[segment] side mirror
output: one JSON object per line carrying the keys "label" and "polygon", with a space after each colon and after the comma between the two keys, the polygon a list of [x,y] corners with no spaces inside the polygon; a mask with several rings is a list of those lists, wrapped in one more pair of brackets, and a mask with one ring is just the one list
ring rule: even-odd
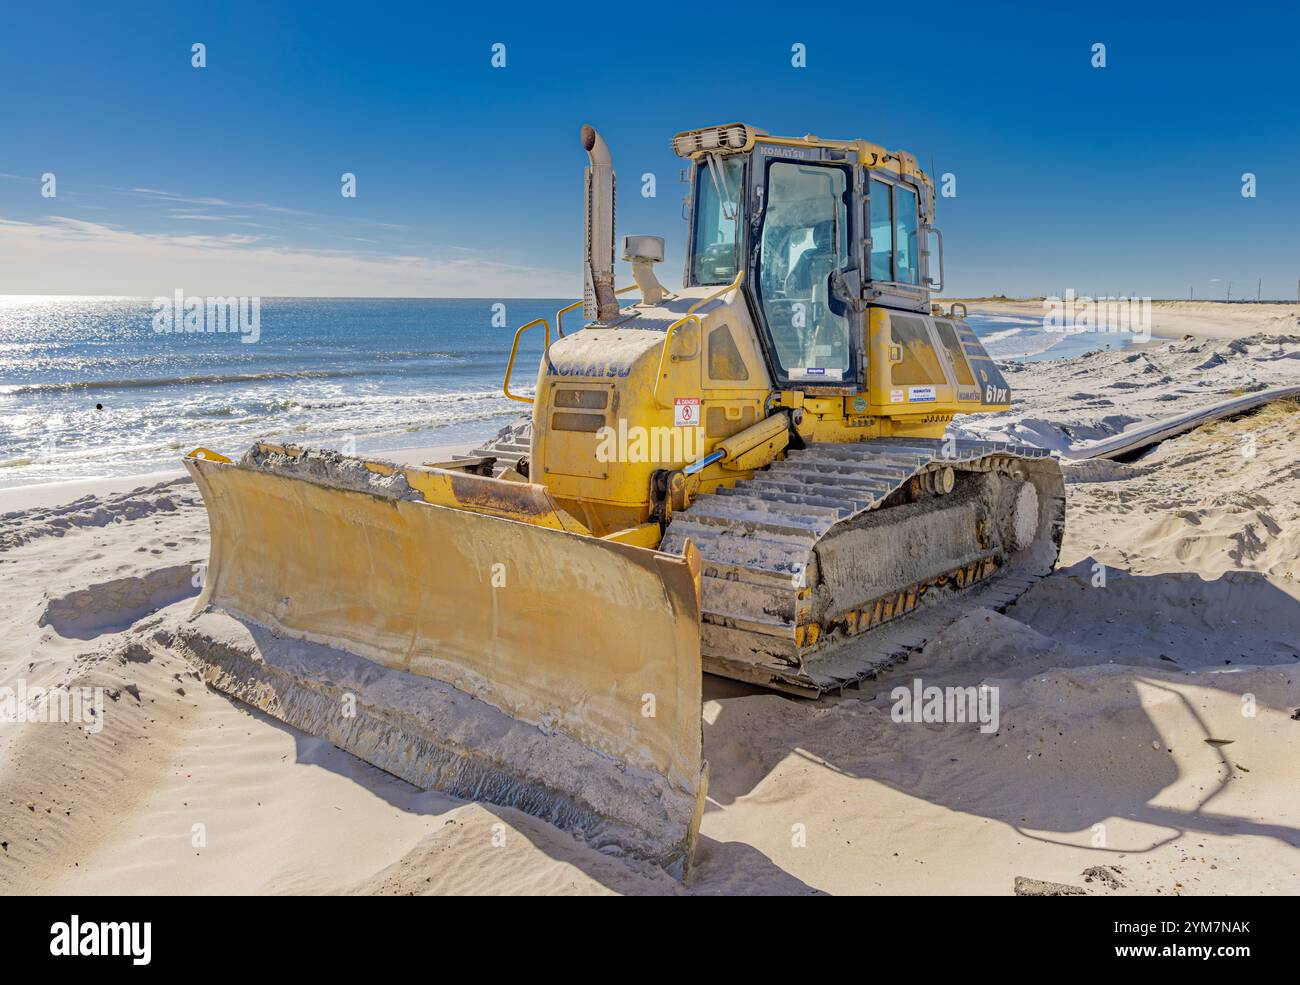
{"label": "side mirror", "polygon": [[942,291],[944,286],[944,260],[943,239],[941,231],[936,226],[928,226],[928,234],[932,234],[937,238],[938,246],[938,260],[939,276],[937,280],[933,275],[934,265],[932,261],[933,252],[927,250],[926,257],[927,274],[926,279],[927,285],[931,291],[937,293]]}
{"label": "side mirror", "polygon": [[830,286],[832,294],[837,300],[846,305],[854,306],[861,300],[862,290],[862,283],[860,273],[856,267],[851,267],[843,270],[834,271],[830,276]]}

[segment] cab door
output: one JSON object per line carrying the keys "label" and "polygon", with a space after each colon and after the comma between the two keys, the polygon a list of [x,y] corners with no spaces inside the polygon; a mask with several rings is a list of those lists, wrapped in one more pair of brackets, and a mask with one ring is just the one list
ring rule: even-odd
{"label": "cab door", "polygon": [[759,145],[754,175],[754,200],[763,204],[752,251],[751,280],[754,300],[773,378],[778,387],[806,389],[810,387],[855,388],[859,385],[864,326],[859,299],[851,294],[859,259],[853,211],[855,197],[853,155],[824,148],[791,148]]}

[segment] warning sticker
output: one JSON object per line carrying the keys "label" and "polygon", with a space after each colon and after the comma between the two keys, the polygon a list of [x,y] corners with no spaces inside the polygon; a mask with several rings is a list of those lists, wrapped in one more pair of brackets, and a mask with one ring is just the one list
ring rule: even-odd
{"label": "warning sticker", "polygon": [[700,398],[683,397],[674,399],[674,413],[673,424],[677,427],[694,427],[699,425],[700,419]]}
{"label": "warning sticker", "polygon": [[899,403],[904,401],[904,391],[900,389],[892,389],[890,392],[890,402]]}

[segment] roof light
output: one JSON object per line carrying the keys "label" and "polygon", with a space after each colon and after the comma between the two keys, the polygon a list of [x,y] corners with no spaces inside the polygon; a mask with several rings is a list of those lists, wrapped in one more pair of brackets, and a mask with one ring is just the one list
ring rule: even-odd
{"label": "roof light", "polygon": [[683,132],[676,135],[673,140],[672,145],[674,152],[683,158],[688,158],[699,152],[722,149],[740,151],[749,149],[753,144],[756,136],[762,132],[742,124],[732,124]]}

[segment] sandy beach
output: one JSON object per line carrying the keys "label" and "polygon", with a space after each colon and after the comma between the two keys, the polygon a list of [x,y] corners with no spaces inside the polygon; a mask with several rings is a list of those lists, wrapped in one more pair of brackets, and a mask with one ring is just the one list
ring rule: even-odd
{"label": "sandy beach", "polygon": [[[1204,339],[1227,340],[1257,334],[1295,333],[1300,326],[1300,303],[1280,302],[1245,302],[1156,300],[1151,302],[1151,335],[1158,338],[1174,339],[1189,335]],[[966,302],[970,314],[995,315],[1040,320],[1045,316],[1045,303],[1043,299],[1021,300],[1002,299],[998,300],[974,300]]]}
{"label": "sandy beach", "polygon": [[[6,893],[1013,894],[1062,883],[1088,894],[1268,894],[1300,892],[1300,798],[1295,755],[1300,709],[1300,407],[1293,400],[1173,438],[1135,461],[1067,465],[1067,534],[1059,567],[1003,613],[978,609],[882,678],[818,703],[792,699],[707,677],[703,745],[712,775],[695,870],[685,886],[662,873],[591,849],[542,821],[510,809],[427,793],[205,687],[185,660],[152,644],[161,628],[188,615],[207,550],[207,517],[195,486],[180,473],[0,493],[0,684],[100,686],[107,696],[100,728],[47,724],[0,725],[0,885]],[[969,433],[1062,447],[1255,389],[1300,381],[1297,306],[1156,304],[1154,331],[1170,344],[1013,366],[1011,413],[956,422]],[[991,736],[970,724],[896,723],[889,691],[920,678],[928,685],[998,685],[1001,727]],[[453,448],[404,452],[408,461],[437,461]]]}

